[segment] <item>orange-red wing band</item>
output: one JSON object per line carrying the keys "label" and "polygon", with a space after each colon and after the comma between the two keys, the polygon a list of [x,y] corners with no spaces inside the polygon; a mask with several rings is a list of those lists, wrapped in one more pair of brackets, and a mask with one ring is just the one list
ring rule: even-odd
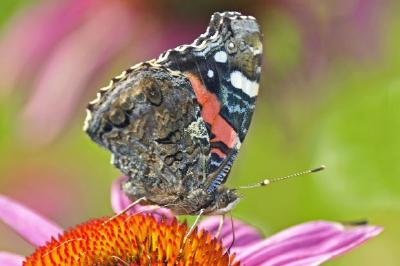
{"label": "orange-red wing band", "polygon": [[[211,141],[211,143],[220,141],[220,142],[224,143],[227,147],[231,149],[235,146],[237,138],[237,133],[225,119],[220,115],[221,105],[216,95],[207,90],[207,89],[197,76],[191,73],[187,72],[185,74],[190,81],[196,95],[198,101],[202,108],[201,114],[204,121],[208,123],[211,127],[211,132],[216,136]],[[218,148],[213,148],[211,151],[217,154],[222,158],[226,158],[226,154]]]}

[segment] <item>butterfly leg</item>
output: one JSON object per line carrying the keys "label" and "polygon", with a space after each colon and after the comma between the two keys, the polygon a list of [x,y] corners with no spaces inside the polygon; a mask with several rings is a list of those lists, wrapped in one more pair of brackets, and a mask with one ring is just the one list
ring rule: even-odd
{"label": "butterfly leg", "polygon": [[229,253],[234,244],[236,239],[235,232],[234,221],[232,216],[230,212],[231,227],[232,233],[232,241],[228,249],[228,253]]}
{"label": "butterfly leg", "polygon": [[146,198],[144,197],[142,197],[131,203],[124,209],[118,213],[113,216],[103,223],[103,225],[108,223],[118,217],[124,214],[136,205],[143,201],[146,201]]}
{"label": "butterfly leg", "polygon": [[215,238],[219,238],[220,237],[223,225],[224,225],[225,216],[224,214],[220,216],[220,220],[219,225],[217,231],[215,235]]}
{"label": "butterfly leg", "polygon": [[111,258],[112,258],[120,263],[122,263],[124,265],[129,265],[128,262],[124,261],[124,260],[117,256],[111,256]]}
{"label": "butterfly leg", "polygon": [[134,213],[135,215],[140,214],[147,212],[154,211],[159,209],[163,207],[164,206],[153,205],[149,205],[151,206],[145,206],[145,208],[144,209]]}
{"label": "butterfly leg", "polygon": [[204,212],[204,209],[201,209],[199,212],[199,213],[195,220],[190,229],[186,234],[183,240],[183,244],[181,245],[184,245],[188,238],[191,234],[197,225],[200,219]]}
{"label": "butterfly leg", "polygon": [[[231,248],[232,248],[235,242],[235,230],[233,218],[230,212],[231,227],[232,233],[232,241],[229,247],[226,252],[226,254],[230,255]],[[231,256],[228,256],[229,259],[228,264],[230,266],[231,266],[231,260],[230,262]]]}
{"label": "butterfly leg", "polygon": [[182,254],[183,254],[183,250],[185,245],[188,238],[192,233],[196,227],[200,219],[204,212],[204,209],[201,209],[194,222],[189,230],[185,235],[183,239],[179,253],[177,257],[177,263],[180,259]]}

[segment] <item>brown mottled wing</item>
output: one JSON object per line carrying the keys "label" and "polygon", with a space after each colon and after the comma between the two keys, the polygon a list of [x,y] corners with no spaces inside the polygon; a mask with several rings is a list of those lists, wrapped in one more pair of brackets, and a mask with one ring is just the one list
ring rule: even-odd
{"label": "brown mottled wing", "polygon": [[[88,108],[89,112],[85,126],[85,131],[96,142],[112,152],[114,165],[130,178],[133,185],[124,187],[126,193],[134,198],[149,195],[157,196],[157,192],[161,189],[177,189],[185,183],[202,180],[205,172],[205,161],[210,149],[206,126],[200,115],[200,108],[190,83],[180,72],[174,72],[152,62],[148,62],[133,67],[112,81],[109,87],[100,90],[98,98],[89,104]],[[162,203],[163,199],[156,198],[155,202]],[[171,195],[177,194],[172,191]]]}

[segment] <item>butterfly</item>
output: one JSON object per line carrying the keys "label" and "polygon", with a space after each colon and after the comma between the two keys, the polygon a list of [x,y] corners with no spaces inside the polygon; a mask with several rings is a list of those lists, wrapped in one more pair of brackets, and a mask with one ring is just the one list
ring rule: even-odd
{"label": "butterfly", "polygon": [[224,185],[240,148],[247,134],[253,114],[258,93],[263,51],[262,38],[259,25],[253,16],[245,16],[238,12],[213,13],[207,31],[202,34],[190,44],[178,46],[163,53],[157,58],[132,66],[110,81],[109,85],[99,90],[97,98],[88,104],[84,129],[91,139],[112,153],[112,164],[128,177],[121,187],[125,194],[133,201],[141,199],[147,204],[156,205],[168,208],[176,215],[193,215],[201,213],[207,215],[223,214],[233,209],[240,200],[235,189],[229,189]]}

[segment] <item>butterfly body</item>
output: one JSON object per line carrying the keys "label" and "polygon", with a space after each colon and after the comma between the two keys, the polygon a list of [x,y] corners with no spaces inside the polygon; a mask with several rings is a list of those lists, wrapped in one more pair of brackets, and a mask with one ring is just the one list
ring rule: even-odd
{"label": "butterfly body", "polygon": [[201,211],[205,214],[222,214],[233,208],[240,201],[235,191],[223,186],[250,124],[258,91],[262,52],[261,35],[255,19],[236,12],[214,13],[206,33],[203,34],[190,45],[183,45],[161,54],[159,58],[133,66],[111,81],[110,85],[100,90],[97,99],[88,104],[88,114],[84,129],[95,142],[109,150],[113,154],[112,162],[128,179],[122,186],[123,191],[133,200],[145,198],[147,204],[153,204],[169,208],[176,214],[197,214]]}

